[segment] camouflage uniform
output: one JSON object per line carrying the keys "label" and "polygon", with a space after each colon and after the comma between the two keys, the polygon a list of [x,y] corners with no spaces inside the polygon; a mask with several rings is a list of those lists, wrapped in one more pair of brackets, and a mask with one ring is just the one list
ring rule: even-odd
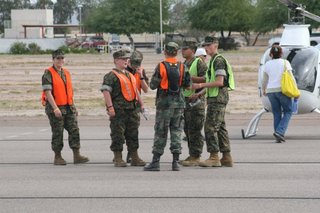
{"label": "camouflage uniform", "polygon": [[[74,105],[58,106],[62,114],[62,118],[57,118],[54,113],[51,105],[46,101],[45,111],[49,119],[52,131],[52,140],[51,145],[53,151],[61,151],[63,147],[63,135],[64,127],[68,131],[69,137],[68,139],[70,148],[74,149],[75,148],[80,148],[80,140],[79,131],[76,113],[76,108]],[[51,74],[49,70],[45,70],[44,74],[42,77],[42,86],[43,90],[52,90],[52,78]],[[65,74],[61,71],[57,70],[53,67],[59,74],[66,84],[66,78]]]}
{"label": "camouflage uniform", "polygon": [[[184,125],[184,129],[187,139],[189,151],[189,155],[191,156],[198,157],[201,155],[203,147],[203,137],[201,133],[202,128],[203,128],[205,117],[205,98],[206,97],[202,96],[200,97],[201,103],[193,107],[190,106],[191,100],[187,97],[185,97],[186,104],[186,108],[184,111],[184,119],[185,123]],[[200,77],[205,76],[206,70],[207,72],[207,65],[202,60],[198,60],[197,65],[197,76]],[[185,62],[186,66],[190,69],[191,66],[194,62],[196,58],[194,58],[188,62],[189,63]]]}
{"label": "camouflage uniform", "polygon": [[[102,92],[106,90],[110,92],[114,110],[115,110],[115,117],[110,120],[111,137],[112,141],[110,148],[114,152],[118,151],[122,152],[123,148],[123,145],[126,141],[128,148],[129,152],[135,151],[139,148],[138,133],[138,128],[140,124],[139,114],[136,109],[136,100],[129,102],[125,100],[122,94],[120,82],[116,75],[112,72],[108,72],[104,77],[101,89]],[[127,72],[126,75],[129,79],[129,75]]]}
{"label": "camouflage uniform", "polygon": [[[219,88],[219,92],[217,97],[208,97],[207,100],[207,106],[208,104],[206,118],[204,127],[207,147],[207,151],[210,153],[217,152],[222,152],[222,153],[231,151],[230,147],[230,143],[227,128],[226,130],[225,115],[226,106],[229,100],[228,87],[224,85],[224,87]],[[226,78],[226,74],[227,66],[225,61],[222,57],[218,57],[214,62],[213,66],[216,71],[216,76],[222,75]],[[215,55],[213,55],[209,64],[210,69],[212,61],[215,57]]]}
{"label": "camouflage uniform", "polygon": [[[153,150],[152,152],[162,155],[164,151],[166,144],[168,133],[168,129],[170,129],[171,144],[170,147],[171,153],[175,154],[181,154],[181,139],[183,128],[183,111],[185,107],[185,102],[183,94],[181,88],[178,95],[168,95],[166,91],[162,90],[160,87],[161,78],[160,73],[160,65],[158,65],[151,79],[150,86],[151,89],[157,89],[156,108],[156,119],[154,128],[155,132]],[[187,77],[183,77],[182,86],[186,87],[190,86],[190,81],[187,80]],[[188,76],[187,69],[185,69],[185,75]]]}

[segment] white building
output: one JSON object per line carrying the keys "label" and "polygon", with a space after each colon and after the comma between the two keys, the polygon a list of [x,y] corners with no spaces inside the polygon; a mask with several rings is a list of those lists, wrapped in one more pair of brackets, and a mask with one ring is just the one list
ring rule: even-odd
{"label": "white building", "polygon": [[[53,9],[18,9],[16,10],[11,10],[11,28],[5,29],[4,36],[6,38],[45,38],[53,38],[53,27],[35,27],[38,25],[53,25]],[[23,27],[23,25],[27,25],[27,27]]]}

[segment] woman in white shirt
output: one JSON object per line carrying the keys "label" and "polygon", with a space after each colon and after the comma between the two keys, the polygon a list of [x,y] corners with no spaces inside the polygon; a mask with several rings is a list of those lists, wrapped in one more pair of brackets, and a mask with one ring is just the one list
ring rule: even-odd
{"label": "woman in white shirt", "polygon": [[285,59],[281,59],[282,55],[282,48],[278,45],[273,45],[270,51],[270,56],[272,59],[265,64],[265,68],[264,73],[262,85],[263,93],[266,97],[267,95],[271,104],[274,121],[274,132],[273,134],[276,139],[277,143],[285,142],[284,136],[288,126],[290,120],[292,115],[292,98],[288,97],[281,93],[281,81],[282,75],[286,66],[286,69],[290,72],[292,76],[292,68],[289,61]]}

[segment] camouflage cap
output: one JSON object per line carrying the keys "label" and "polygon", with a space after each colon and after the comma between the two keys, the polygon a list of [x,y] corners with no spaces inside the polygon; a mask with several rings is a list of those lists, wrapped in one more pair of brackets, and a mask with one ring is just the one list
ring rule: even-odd
{"label": "camouflage cap", "polygon": [[219,42],[218,38],[217,38],[213,36],[206,36],[204,40],[204,43],[201,45],[204,46],[209,45],[213,43],[214,43],[218,44]]}
{"label": "camouflage cap", "polygon": [[130,58],[129,54],[128,54],[129,52],[124,50],[120,50],[113,53],[113,58],[116,59],[120,59],[118,58],[122,59],[126,59]]}
{"label": "camouflage cap", "polygon": [[136,51],[133,51],[130,57],[130,62],[132,66],[140,66],[143,59],[143,55],[140,51],[134,50]]}
{"label": "camouflage cap", "polygon": [[64,58],[64,52],[60,49],[58,49],[52,52],[52,58],[55,58],[59,56],[63,56]]}
{"label": "camouflage cap", "polygon": [[165,45],[165,50],[166,52],[174,54],[175,53],[179,50],[179,45],[177,43],[173,42],[169,42],[169,43]]}
{"label": "camouflage cap", "polygon": [[188,49],[188,48],[196,50],[197,48],[197,42],[196,41],[186,40],[184,42],[183,40],[182,49]]}

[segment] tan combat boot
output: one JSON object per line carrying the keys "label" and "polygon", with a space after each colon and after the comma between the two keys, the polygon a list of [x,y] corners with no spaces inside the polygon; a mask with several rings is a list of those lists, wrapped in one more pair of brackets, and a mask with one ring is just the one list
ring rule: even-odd
{"label": "tan combat boot", "polygon": [[200,161],[199,166],[204,167],[220,167],[221,165],[220,160],[218,154],[218,152],[214,152],[212,153],[211,153],[209,158],[203,162],[201,162]]}
{"label": "tan combat boot", "polygon": [[118,151],[114,152],[114,158],[113,162],[115,167],[126,167],[127,165],[125,161],[123,161],[122,156],[122,152]]}
{"label": "tan combat boot", "polygon": [[180,163],[181,164],[185,161],[189,161],[191,157],[192,156],[188,156],[185,160],[180,160],[179,164]]}
{"label": "tan combat boot", "polygon": [[65,165],[67,164],[65,160],[63,159],[61,155],[61,151],[55,151],[54,164],[55,165]]}
{"label": "tan combat boot", "polygon": [[90,160],[86,157],[81,155],[80,154],[79,148],[75,148],[74,150],[73,148],[74,163],[75,164],[79,164],[88,162]]}
{"label": "tan combat boot", "polygon": [[198,166],[200,161],[200,157],[190,156],[188,160],[187,159],[181,162],[181,165],[188,167],[194,166]]}
{"label": "tan combat boot", "polygon": [[223,155],[220,161],[222,166],[229,167],[233,167],[233,162],[230,152],[224,152],[222,153]]}
{"label": "tan combat boot", "polygon": [[146,165],[146,161],[145,163],[142,159],[141,160],[138,154],[137,150],[130,152],[131,154],[131,166],[144,166]]}

